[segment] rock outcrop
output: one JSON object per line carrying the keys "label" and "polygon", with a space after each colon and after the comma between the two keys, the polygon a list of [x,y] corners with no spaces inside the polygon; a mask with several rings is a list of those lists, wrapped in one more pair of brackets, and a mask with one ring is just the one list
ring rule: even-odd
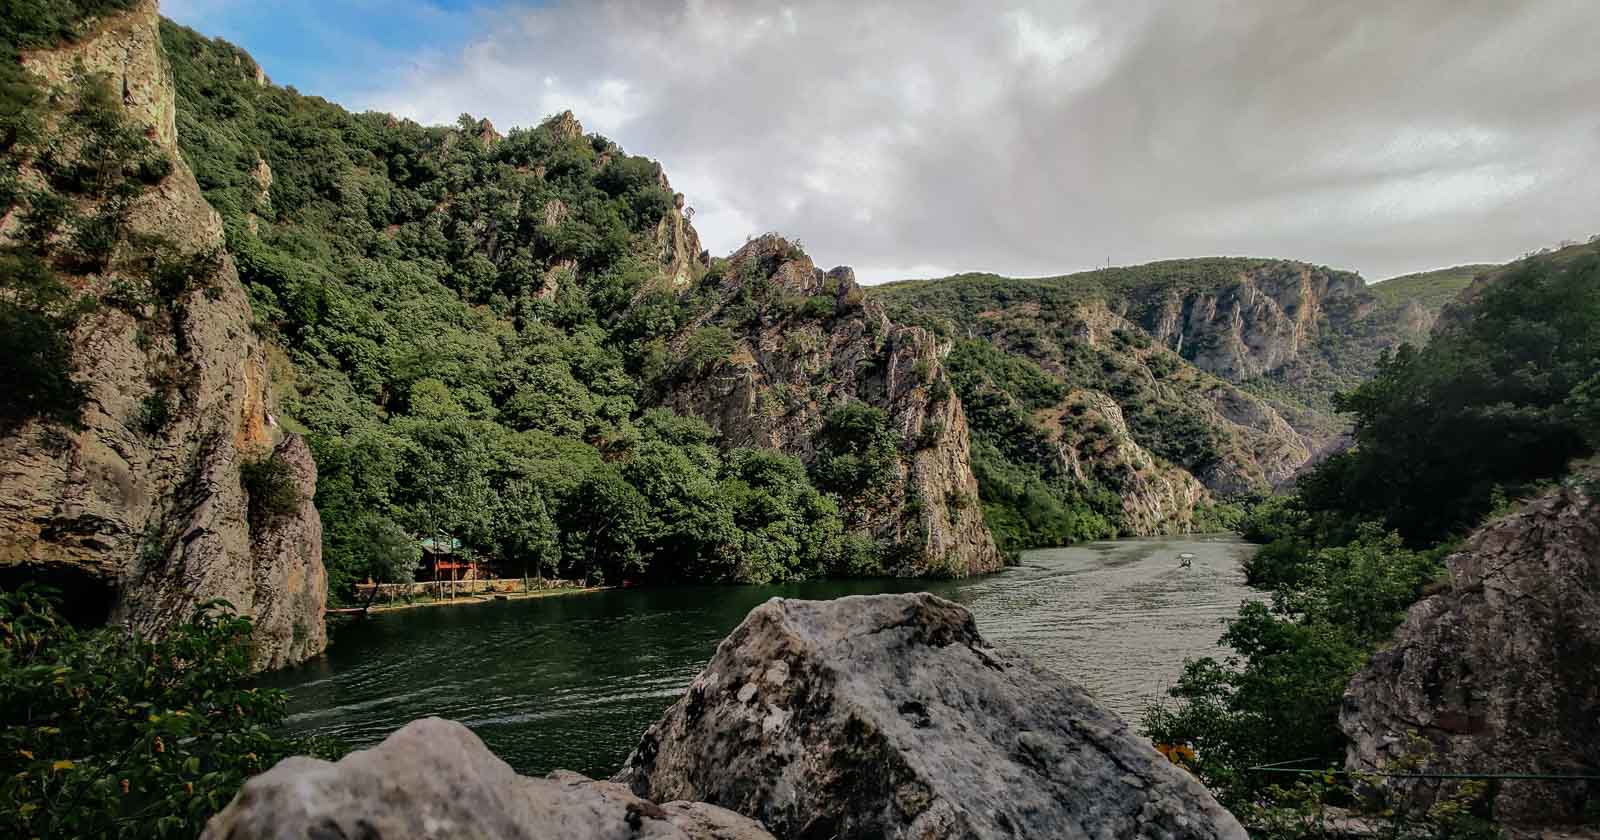
{"label": "rock outcrop", "polygon": [[1170,763],[1077,687],[982,639],[965,608],[928,594],[853,597],[824,602],[774,599],[759,607],[728,637],[682,698],[648,732],[615,779],[644,797],[703,800],[760,820],[779,838],[947,838],[966,837],[1245,838],[1242,828],[1192,777]]}
{"label": "rock outcrop", "polygon": [[1234,383],[1283,372],[1316,353],[1316,339],[1325,332],[1342,330],[1345,323],[1357,320],[1374,305],[1359,275],[1290,261],[1274,261],[1237,271],[1228,281],[1211,287],[1200,285],[1174,285],[1160,295],[1117,301],[1146,331],[1200,368]]}
{"label": "rock outcrop", "polygon": [[230,804],[210,820],[202,837],[208,840],[303,840],[307,838],[478,838],[592,840],[647,838],[690,840],[770,840],[771,836],[756,822],[723,809],[698,803],[673,802],[660,805],[635,797],[622,786],[559,771],[544,779],[522,777],[489,751],[467,727],[434,717],[411,722],[371,749],[355,752],[335,763],[302,757],[289,758],[246,783]]}
{"label": "rock outcrop", "polygon": [[[1114,457],[1093,462],[1113,471],[1124,454],[1141,460],[1123,445],[1123,439],[1189,473],[1210,491],[1222,496],[1271,490],[1289,483],[1301,468],[1338,436],[1338,425],[1303,408],[1299,414],[1186,362],[1179,355],[1146,337],[1138,325],[1111,310],[1104,300],[1093,298],[1050,308],[1030,302],[979,312],[971,327],[975,334],[1007,352],[1028,358],[1075,389],[1052,413],[1073,436]],[[1136,516],[1128,533],[1146,535],[1179,531],[1200,498],[1186,493],[1145,495],[1135,506],[1157,512],[1164,528],[1142,529]],[[1137,429],[1111,418],[1108,412],[1113,405],[1122,418],[1139,417]],[[1074,411],[1072,407],[1088,403],[1103,407],[1095,412]],[[1058,341],[1041,341],[1039,336],[1054,334]]]}
{"label": "rock outcrop", "polygon": [[[902,322],[935,324],[959,336],[981,340],[1037,363],[1072,389],[1097,391],[1115,401],[1130,427],[1132,442],[1158,458],[1189,473],[1220,496],[1271,491],[1289,485],[1312,463],[1348,445],[1346,421],[1332,413],[1331,395],[1369,379],[1383,350],[1426,339],[1430,325],[1450,296],[1439,291],[1460,281],[1402,278],[1376,293],[1356,274],[1295,261],[1204,257],[1098,270],[1051,278],[1025,279],[976,274],[876,286],[868,292]],[[1156,512],[1175,529],[1185,516],[1183,496],[1150,492],[1136,507]],[[1099,450],[1116,452],[1116,435],[1097,435],[1094,425],[1068,430],[1081,439],[1100,437]],[[1120,525],[1134,534],[1149,526],[1135,515]]]}
{"label": "rock outcrop", "polygon": [[1105,487],[1120,496],[1123,514],[1120,525],[1133,535],[1144,536],[1191,532],[1196,511],[1211,497],[1204,486],[1190,473],[1158,460],[1135,441],[1118,404],[1108,394],[1088,389],[1071,392],[1060,406],[1039,413],[1036,418],[1053,438],[1057,460],[1054,470],[1084,488]]}
{"label": "rock outcrop", "polygon": [[255,650],[258,667],[274,669],[305,660],[325,649],[327,642],[325,621],[321,620],[327,595],[326,572],[322,562],[322,530],[320,518],[313,504],[317,474],[312,454],[301,435],[289,434],[275,449],[271,458],[282,464],[292,481],[299,503],[291,510],[280,512],[258,509],[251,514],[251,556],[252,614],[256,625]]}
{"label": "rock outcrop", "polygon": [[[1390,647],[1375,654],[1346,690],[1340,723],[1351,741],[1346,764],[1353,770],[1381,770],[1400,760],[1421,760],[1420,772],[1485,772],[1523,774],[1600,774],[1600,489],[1595,482],[1600,470],[1591,468],[1522,508],[1477,530],[1448,561],[1450,588],[1413,606]],[[1498,820],[1532,823],[1578,821],[1600,801],[1600,782],[1558,782],[1514,779],[1500,782],[1492,805]],[[1387,779],[1389,785],[1424,806],[1456,790],[1454,781]]]}
{"label": "rock outcrop", "polygon": [[[263,529],[252,527],[241,464],[271,455],[281,434],[271,419],[266,356],[251,326],[251,310],[231,260],[222,250],[223,227],[176,150],[172,80],[160,42],[155,1],[98,22],[89,38],[61,49],[27,54],[24,65],[51,86],[69,89],[81,73],[105,74],[120,91],[124,117],[144,130],[171,164],[171,173],[131,202],[127,215],[129,231],[166,242],[178,254],[210,263],[206,281],[174,300],[99,306],[70,336],[77,377],[88,393],[79,428],[31,420],[0,440],[0,569],[9,579],[41,579],[62,587],[80,619],[120,621],[154,635],[191,617],[197,605],[220,597],[258,621],[258,665],[283,665],[321,651],[324,643],[319,520],[310,500],[315,479],[303,442],[290,438],[277,455],[297,464],[302,504]],[[104,271],[70,278],[79,292],[99,298],[113,294],[126,277],[128,255],[118,252]],[[5,219],[0,237],[12,235],[15,220]]]}
{"label": "rock outcrop", "polygon": [[862,291],[849,267],[823,272],[797,246],[771,234],[744,245],[708,283],[716,283],[717,302],[675,339],[672,349],[678,358],[702,328],[726,329],[735,341],[730,353],[699,370],[687,371],[669,383],[661,402],[681,414],[700,417],[724,436],[728,445],[778,448],[809,461],[828,409],[844,401],[856,399],[886,411],[903,440],[894,488],[875,503],[849,506],[854,525],[882,540],[909,547],[906,560],[890,572],[903,575],[963,575],[991,571],[1004,564],[977,505],[977,484],[971,469],[967,420],[960,402],[948,386],[941,361],[948,348],[921,328],[896,325]]}

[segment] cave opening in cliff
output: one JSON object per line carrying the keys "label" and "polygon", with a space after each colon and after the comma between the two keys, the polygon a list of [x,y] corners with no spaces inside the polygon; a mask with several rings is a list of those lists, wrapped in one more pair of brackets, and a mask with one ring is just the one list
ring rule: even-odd
{"label": "cave opening in cliff", "polygon": [[117,597],[116,581],[77,568],[54,566],[20,565],[0,568],[0,590],[13,591],[25,584],[52,590],[63,617],[76,626],[91,627],[103,625],[109,620]]}

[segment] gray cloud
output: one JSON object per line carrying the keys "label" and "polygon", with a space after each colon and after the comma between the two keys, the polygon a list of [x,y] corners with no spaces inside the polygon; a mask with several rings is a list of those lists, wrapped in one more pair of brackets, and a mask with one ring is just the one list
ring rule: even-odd
{"label": "gray cloud", "polygon": [[1351,2],[1285,0],[860,4],[848,3],[685,2],[579,2],[505,11],[471,44],[403,71],[360,106],[390,110],[428,122],[447,122],[466,110],[504,125],[529,124],[565,107],[633,152],[657,158],[699,212],[695,223],[715,253],[731,250],[751,234],[773,229],[801,239],[820,262],[853,264],[868,281],[969,269],[1034,275],[1178,256],[1237,254],[1294,257],[1359,270],[1370,278],[1464,262],[1503,260],[1559,240],[1600,232],[1600,64],[1592,56],[1600,6],[1586,0]]}

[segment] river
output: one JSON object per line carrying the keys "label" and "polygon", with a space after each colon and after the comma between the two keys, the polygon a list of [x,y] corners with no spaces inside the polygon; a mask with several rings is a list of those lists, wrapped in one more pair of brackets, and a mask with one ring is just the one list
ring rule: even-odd
{"label": "river", "polygon": [[[971,608],[985,637],[1008,644],[1089,689],[1100,701],[1135,724],[1145,704],[1177,679],[1185,659],[1215,653],[1223,621],[1255,593],[1245,586],[1240,563],[1254,548],[1228,535],[1121,540],[1026,552],[1019,567],[962,581],[845,580],[769,586],[638,589],[390,612],[339,629],[327,654],[299,667],[269,675],[262,682],[289,691],[292,730],[332,736],[358,747],[373,743],[412,718],[436,715],[462,721],[520,773],[541,773],[560,767],[603,778],[617,769],[644,729],[677,697],[713,653],[716,645],[754,606],[771,597],[831,598],[845,595],[928,590]],[[1191,567],[1181,568],[1178,554],[1194,553]]]}

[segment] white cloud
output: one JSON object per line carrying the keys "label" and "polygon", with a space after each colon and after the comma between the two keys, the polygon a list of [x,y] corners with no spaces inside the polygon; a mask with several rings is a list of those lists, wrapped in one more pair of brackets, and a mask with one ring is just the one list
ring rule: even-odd
{"label": "white cloud", "polygon": [[1456,262],[1504,258],[1600,226],[1600,169],[1591,165],[1600,122],[1591,104],[1600,76],[1586,33],[1600,29],[1600,5],[1558,0],[1501,5],[1428,0],[1393,7],[1291,0],[1244,3],[1125,0],[977,4],[940,0],[904,4],[576,0],[504,11],[469,45],[407,68],[385,68],[387,83],[355,106],[392,110],[428,122],[450,122],[462,111],[489,116],[498,126],[527,125],[567,108],[632,151],[658,158],[698,212],[695,223],[713,253],[728,252],[752,234],[774,229],[801,239],[820,262],[852,263],[869,280],[970,269],[1032,275],[1182,255],[1227,253],[1290,256],[1349,267],[1373,277]]}

